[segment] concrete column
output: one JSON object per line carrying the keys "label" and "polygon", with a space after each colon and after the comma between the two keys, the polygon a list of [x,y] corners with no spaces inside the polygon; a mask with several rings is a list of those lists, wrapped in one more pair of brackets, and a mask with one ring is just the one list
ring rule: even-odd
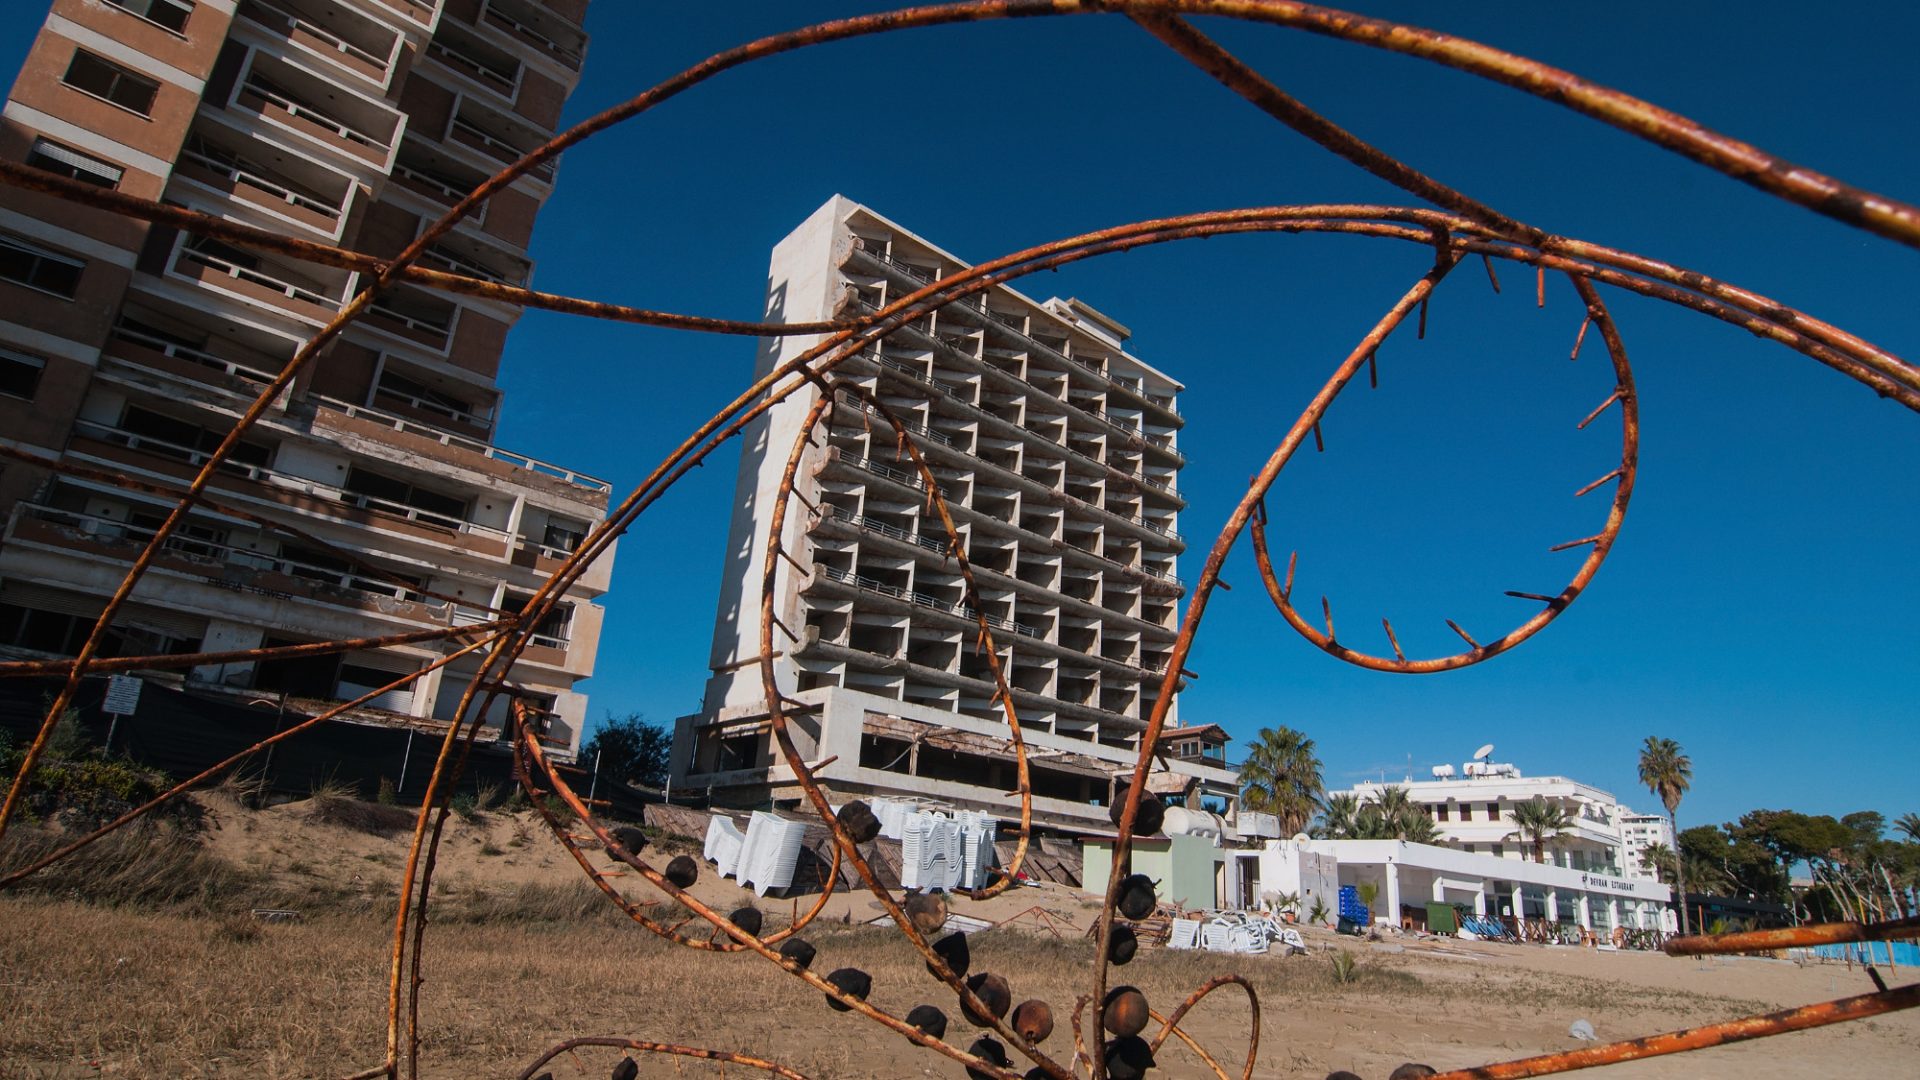
{"label": "concrete column", "polygon": [[1475,891],[1474,900],[1474,910],[1476,917],[1480,917],[1484,918],[1488,913],[1488,897],[1484,890]]}
{"label": "concrete column", "polygon": [[[1385,904],[1389,925],[1396,926],[1400,925],[1400,907],[1401,901],[1399,876],[1397,863],[1389,862],[1385,864]],[[1377,914],[1375,921],[1380,922]]]}
{"label": "concrete column", "polygon": [[1553,887],[1547,887],[1544,891],[1545,902],[1544,911],[1544,918],[1548,923],[1557,924],[1558,920],[1558,890]]}
{"label": "concrete column", "polygon": [[1576,921],[1583,930],[1592,930],[1591,905],[1591,894],[1585,892],[1577,893],[1575,902],[1576,906]]}

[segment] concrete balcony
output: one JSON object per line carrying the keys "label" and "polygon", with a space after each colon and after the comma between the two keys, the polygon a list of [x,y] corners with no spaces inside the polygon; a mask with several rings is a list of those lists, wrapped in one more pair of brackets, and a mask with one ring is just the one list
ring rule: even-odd
{"label": "concrete balcony", "polygon": [[[365,527],[438,548],[454,548],[485,559],[503,561],[508,557],[511,536],[503,530],[349,491],[337,486],[262,466],[228,461],[219,466],[212,488],[245,498]],[[192,479],[210,457],[203,451],[97,422],[77,421],[68,452],[113,465],[119,465],[182,481]]]}
{"label": "concrete balcony", "polygon": [[123,325],[116,325],[103,348],[103,360],[125,363],[142,370],[153,371],[249,396],[256,395],[261,387],[272,381],[283,362],[263,354],[257,354],[227,342],[210,340],[202,347],[191,346]]}
{"label": "concrete balcony", "polygon": [[[545,141],[542,132],[531,125],[479,107],[469,100],[463,104],[462,111],[452,119],[443,144],[465,148],[475,153],[495,171],[501,166],[514,163]],[[529,176],[544,183],[552,184],[555,174],[554,162],[547,161],[531,170]]]}
{"label": "concrete balcony", "polygon": [[385,90],[392,75],[405,37],[328,0],[240,0],[235,13],[268,31],[304,53],[315,56],[375,90]]}
{"label": "concrete balcony", "polygon": [[323,108],[318,102],[328,97],[328,81],[270,55],[258,53],[233,95],[232,105],[257,113],[265,123],[360,166],[369,166],[383,172],[388,168],[405,122],[404,116],[382,102],[347,94],[334,94],[335,105]]}
{"label": "concrete balcony", "polygon": [[547,491],[604,508],[612,489],[608,481],[380,410],[314,394],[309,398],[321,407],[315,415],[314,431],[330,436],[357,435],[385,442],[402,451],[401,458],[424,458],[458,466],[509,482]]}
{"label": "concrete balcony", "polygon": [[212,242],[182,234],[168,263],[168,277],[201,285],[259,308],[308,325],[324,325],[340,310],[358,278],[356,274],[345,274],[344,284],[332,284],[307,276],[271,260]]}
{"label": "concrete balcony", "polygon": [[308,175],[303,181],[269,165],[242,155],[226,143],[195,136],[183,151],[173,173],[175,181],[186,181],[227,202],[236,202],[275,221],[299,226],[328,240],[339,240],[355,189],[350,178],[306,163]]}
{"label": "concrete balcony", "polygon": [[[451,625],[452,604],[427,599],[405,585],[354,571],[327,567],[183,535],[173,535],[164,542],[156,567],[231,591],[249,592],[274,597],[294,596],[366,612],[387,619],[427,625]],[[156,533],[112,519],[22,502],[16,508],[9,526],[9,540],[34,543],[130,563]]]}
{"label": "concrete balcony", "polygon": [[580,71],[587,43],[584,29],[557,13],[531,0],[483,0],[479,7],[479,19],[473,24],[482,29],[490,29],[515,42],[532,46],[572,71]]}

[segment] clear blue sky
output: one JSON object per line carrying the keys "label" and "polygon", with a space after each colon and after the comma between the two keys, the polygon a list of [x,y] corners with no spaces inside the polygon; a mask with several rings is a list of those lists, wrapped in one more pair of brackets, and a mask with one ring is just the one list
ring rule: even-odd
{"label": "clear blue sky", "polygon": [[[1619,546],[1591,589],[1558,623],[1516,651],[1464,672],[1418,678],[1362,672],[1309,648],[1270,609],[1243,546],[1188,665],[1202,677],[1180,699],[1185,722],[1218,721],[1237,737],[1286,723],[1317,739],[1329,786],[1463,758],[1484,741],[1530,773],[1567,773],[1652,808],[1633,771],[1645,735],[1677,738],[1695,763],[1681,824],[1726,820],[1759,805],[1828,813],[1920,810],[1916,535],[1920,417],[1795,353],[1666,305],[1608,292],[1633,358],[1644,409],[1641,481]],[[1264,118],[1117,16],[1080,16],[933,30],[817,48],[734,71],[569,154],[534,243],[539,288],[682,311],[750,318],[758,312],[771,245],[833,192],[848,194],[972,261],[1091,228],[1185,211],[1283,203],[1410,200]],[[1327,419],[1328,454],[1298,456],[1270,498],[1276,547],[1301,550],[1300,596],[1330,596],[1344,641],[1384,651],[1383,614],[1413,656],[1453,650],[1449,616],[1486,641],[1532,611],[1502,589],[1556,593],[1581,556],[1545,548],[1598,530],[1607,494],[1570,497],[1617,458],[1617,422],[1572,428],[1611,388],[1597,340],[1567,362],[1581,310],[1563,281],[1536,312],[1527,275],[1510,268],[1500,298],[1470,265],[1441,287],[1425,343],[1401,334],[1381,354],[1381,389],[1353,388]],[[1920,254],[1779,202],[1596,123],[1478,79],[1374,51],[1272,27],[1202,24],[1307,102],[1411,163],[1533,224],[1719,274],[1912,356]],[[1920,14],[1890,7],[1864,23],[1803,6],[1753,5],[1734,21],[1718,5],[1399,5],[1372,7],[1564,66],[1859,185],[1920,202],[1919,89],[1907,50]],[[1078,295],[1133,327],[1135,353],[1185,381],[1188,579],[1247,478],[1350,345],[1428,263],[1422,251],[1380,241],[1266,236],[1172,245],[1086,263],[1021,286],[1032,295]],[[624,491],[749,378],[753,343],[529,314],[512,335],[502,444],[606,476]],[[620,544],[592,708],[667,721],[699,705],[735,464],[731,449],[677,487]],[[877,8],[857,3],[626,4],[600,0],[588,18],[594,44],[568,118],[584,117],[718,50],[804,21]],[[6,27],[11,68],[33,27],[19,16]]]}

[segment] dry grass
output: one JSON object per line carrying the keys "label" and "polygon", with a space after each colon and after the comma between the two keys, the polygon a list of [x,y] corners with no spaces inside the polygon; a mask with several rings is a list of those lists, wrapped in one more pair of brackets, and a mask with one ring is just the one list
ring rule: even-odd
{"label": "dry grass", "polygon": [[392,836],[412,830],[416,821],[416,811],[367,801],[333,791],[320,791],[304,802],[308,819],[318,824],[330,825],[376,836]]}
{"label": "dry grass", "polygon": [[[239,917],[141,913],[40,899],[0,899],[0,969],[12,973],[0,994],[0,1076],[52,1078],[77,1062],[100,1061],[116,1076],[338,1075],[375,1063],[381,1053],[387,936],[383,919],[337,915],[274,926]],[[750,957],[701,954],[668,947],[638,928],[601,915],[607,904],[571,889],[528,888],[485,901],[470,900],[437,919],[430,930],[424,1054],[432,1076],[509,1074],[550,1043],[577,1033],[619,1033],[757,1050],[815,1076],[917,1075],[934,1063],[921,1052],[854,1017],[828,1012],[818,994]],[[1064,1019],[1088,974],[1089,946],[1004,933],[976,935],[975,968],[1007,972],[1018,997],[1041,996],[1061,1009],[1061,1030],[1049,1044],[1057,1052],[1071,1040]],[[883,930],[832,924],[809,936],[820,948],[819,970],[857,964],[875,976],[874,1002],[901,1013],[924,1000],[946,1007],[962,1032],[948,993],[934,985],[902,940]],[[1353,986],[1335,987],[1323,961],[1255,965],[1251,972],[1269,1010],[1310,999],[1421,995],[1423,986],[1405,974],[1363,964]],[[1165,1008],[1223,968],[1222,958],[1152,952],[1120,972]],[[1242,1044],[1246,1004],[1225,993],[1200,1011],[1199,1026],[1226,1055]]]}

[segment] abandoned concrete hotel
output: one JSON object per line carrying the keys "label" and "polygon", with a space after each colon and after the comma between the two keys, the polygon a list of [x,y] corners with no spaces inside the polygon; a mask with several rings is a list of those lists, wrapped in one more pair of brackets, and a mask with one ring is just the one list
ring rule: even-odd
{"label": "abandoned concrete hotel", "polygon": [[[391,256],[482,179],[551,136],[584,59],[583,0],[56,0],[5,105],[0,155],[71,178],[320,242]],[[515,308],[402,286],[354,324],[251,430],[153,567],[118,621],[106,655],[209,651],[385,635],[488,618],[489,608],[517,608],[605,514],[607,483],[493,445],[502,398],[495,377]],[[0,556],[0,644],[10,656],[71,654],[173,499],[107,482],[104,473],[183,488],[273,373],[362,286],[356,274],[245,250],[10,188],[0,190],[0,424],[7,446],[50,467],[9,459],[0,478],[6,525]],[[573,686],[592,672],[611,560],[603,557],[533,640],[509,687],[549,716],[549,742],[565,753],[577,747],[587,702]],[[303,659],[194,668],[183,685],[200,693],[289,698],[305,710],[359,696],[444,653],[431,643]],[[428,252],[424,264],[515,285],[529,280],[528,237],[556,178],[550,168],[519,180]],[[390,727],[443,724],[476,668],[468,659],[376,701],[354,719]]]}
{"label": "abandoned concrete hotel", "polygon": [[[1178,383],[1127,351],[1128,328],[1077,300],[1036,301],[1001,285],[891,335],[838,370],[907,421],[952,510],[1030,749],[1036,819],[1057,830],[1106,830],[1114,776],[1129,774],[1178,627],[1180,534]],[[794,729],[801,751],[835,798],[908,797],[1009,817],[1015,815],[1013,752],[972,607],[921,478],[895,447],[892,428],[844,392],[803,454],[781,544],[791,558],[776,575],[774,661],[779,690],[797,702]],[[809,385],[745,432],[704,710],[678,720],[673,759],[674,786],[709,789],[720,805],[785,805],[801,793],[770,740],[759,663],[761,567],[781,476],[819,390]],[[770,265],[769,318],[808,322],[880,307],[967,264],[862,205],[836,196],[775,247]],[[1237,799],[1236,777],[1213,742],[1165,739],[1155,789],[1189,798]],[[763,375],[819,339],[794,337],[763,340],[755,373]]]}

